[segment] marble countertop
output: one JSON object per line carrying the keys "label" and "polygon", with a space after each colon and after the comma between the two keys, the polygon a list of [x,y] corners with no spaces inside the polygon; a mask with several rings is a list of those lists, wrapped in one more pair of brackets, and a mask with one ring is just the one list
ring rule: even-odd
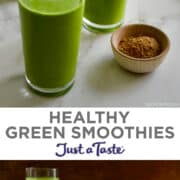
{"label": "marble countertop", "polygon": [[0,107],[82,107],[86,106],[91,107],[125,107],[129,106],[134,107],[160,107],[158,106],[167,107],[171,106],[176,107],[180,107],[180,40],[180,0],[129,0],[128,3],[125,23],[134,23],[138,22],[152,24],[164,30],[168,35],[171,41],[171,49],[165,61],[157,70],[150,74],[146,75],[139,75],[130,73],[120,68],[115,61],[110,46],[110,40],[111,34],[103,34],[99,35],[88,32],[82,29],[81,44],[75,84],[71,91],[62,97],[55,97],[51,98],[40,96],[32,92],[27,86],[24,80],[24,68],[21,41],[17,3],[15,0],[0,0]]}

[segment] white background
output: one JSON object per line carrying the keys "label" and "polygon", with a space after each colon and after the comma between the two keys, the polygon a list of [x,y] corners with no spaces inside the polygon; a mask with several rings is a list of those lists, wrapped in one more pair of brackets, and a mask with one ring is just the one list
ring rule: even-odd
{"label": "white background", "polygon": [[[83,159],[87,160],[92,159],[92,160],[97,159],[105,159],[132,160],[136,159],[141,160],[149,160],[147,159],[159,160],[180,159],[180,144],[179,146],[180,133],[179,129],[180,125],[180,109],[167,109],[169,108],[161,109],[153,109],[149,108],[145,109],[135,109],[127,108],[129,109],[119,108],[96,108],[92,109],[84,108],[71,108],[67,109],[55,108],[40,108],[36,109],[30,108],[16,108],[18,109],[0,108],[0,117],[1,121],[0,130],[0,159],[5,160],[24,160],[22,159],[31,160],[35,159],[38,160],[71,159]],[[85,113],[90,110],[93,116],[94,111],[102,110],[111,112],[116,111],[124,111],[122,112],[130,111],[127,121],[126,126],[170,126],[174,126],[175,138],[173,139],[154,140],[132,139],[130,140],[125,138],[118,140],[116,140],[110,137],[106,139],[107,145],[111,146],[114,142],[117,145],[121,146],[123,145],[126,150],[123,155],[109,155],[98,157],[94,154],[90,155],[67,155],[62,158],[58,158],[54,155],[57,150],[56,145],[58,143],[63,143],[67,142],[71,147],[76,146],[81,143],[85,146],[89,146],[93,143],[97,141],[105,141],[98,139],[93,140],[89,138],[84,140],[83,139],[75,140],[71,138],[71,133],[67,133],[68,135],[65,140],[61,139],[42,140],[34,139],[35,140],[29,139],[14,139],[8,139],[5,134],[7,127],[12,126],[51,126],[49,122],[49,112],[51,111],[55,112],[64,110],[65,111],[71,110],[75,115],[77,111],[81,111]],[[66,127],[67,132],[69,132],[73,125],[69,123]],[[112,123],[106,126],[110,128],[117,125]],[[55,124],[54,122],[53,126],[61,126],[61,124]],[[97,123],[96,127],[100,126]],[[106,125],[105,123],[102,125]]]}

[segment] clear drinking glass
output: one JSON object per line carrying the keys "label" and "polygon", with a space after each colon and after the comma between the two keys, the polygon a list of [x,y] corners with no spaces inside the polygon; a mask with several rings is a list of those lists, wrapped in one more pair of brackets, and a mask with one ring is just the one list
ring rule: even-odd
{"label": "clear drinking glass", "polygon": [[55,93],[64,92],[71,87],[74,81],[78,56],[80,40],[80,36],[82,24],[84,0],[18,0],[19,6],[19,10],[21,25],[23,48],[25,64],[26,80],[29,86],[38,91],[44,93]]}
{"label": "clear drinking glass", "polygon": [[85,0],[85,9],[84,13],[83,24],[85,28],[91,31],[100,31],[102,32],[111,31],[118,27],[123,23],[124,19],[125,12],[126,6],[126,0]]}
{"label": "clear drinking glass", "polygon": [[59,180],[59,178],[58,169],[54,168],[41,168],[29,167],[31,168],[26,168],[26,180]]}

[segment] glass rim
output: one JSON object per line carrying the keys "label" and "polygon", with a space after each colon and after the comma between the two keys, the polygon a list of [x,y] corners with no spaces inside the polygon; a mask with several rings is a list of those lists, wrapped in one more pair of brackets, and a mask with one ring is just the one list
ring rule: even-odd
{"label": "glass rim", "polygon": [[26,177],[57,177],[59,176],[59,172],[58,168],[44,167],[27,167],[26,169],[25,167]]}
{"label": "glass rim", "polygon": [[29,169],[33,169],[46,170],[58,170],[58,168],[44,167],[39,167],[31,166],[33,167],[28,167],[24,168],[27,170]]}
{"label": "glass rim", "polygon": [[50,16],[69,15],[67,14],[72,13],[80,8],[84,6],[85,0],[79,0],[79,2],[78,6],[69,10],[67,10],[62,12],[58,12],[52,13],[54,12],[50,13],[42,12],[38,10],[30,8],[29,7],[29,6],[24,3],[23,0],[18,0],[18,4],[20,5],[25,9],[31,12],[32,13],[34,13],[40,15]]}

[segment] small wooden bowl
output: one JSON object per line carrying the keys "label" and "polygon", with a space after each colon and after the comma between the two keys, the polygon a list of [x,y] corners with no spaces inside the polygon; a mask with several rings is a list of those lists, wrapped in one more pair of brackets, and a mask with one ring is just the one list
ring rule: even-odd
{"label": "small wooden bowl", "polygon": [[[170,48],[170,41],[166,34],[159,29],[155,27],[149,25],[141,24],[130,24],[132,25],[127,25],[120,28],[112,34],[111,41],[111,43],[112,49],[116,59],[120,66],[129,71],[137,73],[147,73],[151,72],[161,64],[165,58]],[[137,36],[139,36],[137,35],[154,37],[160,44],[161,49],[161,53],[157,56],[150,58],[144,58],[146,59],[132,57],[125,54],[118,49],[118,46],[120,42],[124,37]]]}

